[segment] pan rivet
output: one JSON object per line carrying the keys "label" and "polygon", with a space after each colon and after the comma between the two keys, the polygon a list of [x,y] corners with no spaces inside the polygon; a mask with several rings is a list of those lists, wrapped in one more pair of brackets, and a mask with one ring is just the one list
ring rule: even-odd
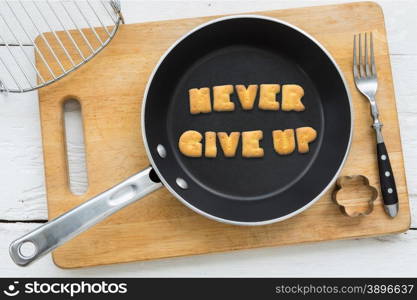
{"label": "pan rivet", "polygon": [[167,155],[167,154],[166,150],[164,146],[160,144],[158,144],[157,147],[157,151],[159,155],[161,158],[165,158]]}
{"label": "pan rivet", "polygon": [[181,188],[183,189],[187,189],[188,188],[188,184],[187,183],[184,179],[180,178],[177,178],[176,181],[177,185]]}

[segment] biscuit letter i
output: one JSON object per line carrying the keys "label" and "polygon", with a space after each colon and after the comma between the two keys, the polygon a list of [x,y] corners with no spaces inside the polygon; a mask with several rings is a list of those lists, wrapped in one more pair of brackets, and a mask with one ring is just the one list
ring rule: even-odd
{"label": "biscuit letter i", "polygon": [[210,132],[205,132],[205,157],[213,158],[217,156],[216,134],[215,132],[208,131]]}

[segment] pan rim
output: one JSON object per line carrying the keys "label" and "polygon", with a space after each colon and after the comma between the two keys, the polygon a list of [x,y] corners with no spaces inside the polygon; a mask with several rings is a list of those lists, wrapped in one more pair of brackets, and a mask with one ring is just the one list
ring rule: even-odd
{"label": "pan rim", "polygon": [[[344,166],[351,148],[353,134],[354,114],[350,90],[344,75],[334,59],[328,51],[322,44],[309,34],[296,26],[276,18],[254,14],[240,14],[217,18],[201,24],[195,27],[173,43],[160,58],[149,77],[144,93],[141,111],[141,131],[147,156],[153,169],[154,169],[166,189],[174,196],[187,207],[205,217],[223,223],[244,226],[255,226],[266,225],[286,220],[302,212],[307,209],[319,200],[330,188],[334,183]],[[189,36],[195,32],[209,25],[220,22],[232,19],[238,19],[240,18],[246,18],[261,19],[281,24],[301,33],[317,45],[335,67],[343,83],[348,99],[350,111],[350,122],[349,139],[343,159],[333,177],[322,191],[316,197],[300,208],[284,216],[267,220],[251,222],[238,221],[222,218],[208,213],[194,206],[177,193],[165,179],[159,170],[154,161],[150,151],[146,135],[145,122],[145,109],[147,101],[149,89],[160,66],[173,49]]]}

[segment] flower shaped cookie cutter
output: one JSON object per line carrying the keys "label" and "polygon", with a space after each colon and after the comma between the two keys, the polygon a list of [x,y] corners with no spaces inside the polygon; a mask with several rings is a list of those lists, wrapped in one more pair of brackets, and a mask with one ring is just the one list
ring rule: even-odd
{"label": "flower shaped cookie cutter", "polygon": [[341,176],[336,182],[336,187],[332,194],[333,199],[340,207],[343,213],[350,217],[367,216],[373,211],[374,206],[374,202],[377,198],[378,192],[376,188],[370,185],[368,178],[362,175],[353,175],[351,176]]}

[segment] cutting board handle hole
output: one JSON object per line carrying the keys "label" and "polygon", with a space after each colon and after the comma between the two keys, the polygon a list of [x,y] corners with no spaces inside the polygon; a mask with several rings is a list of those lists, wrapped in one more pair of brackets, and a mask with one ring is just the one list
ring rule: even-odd
{"label": "cutting board handle hole", "polygon": [[88,190],[88,182],[84,136],[84,132],[81,103],[77,99],[71,98],[67,98],[63,103],[65,138],[65,146],[67,159],[68,179],[69,187],[71,192],[76,195],[82,195]]}

